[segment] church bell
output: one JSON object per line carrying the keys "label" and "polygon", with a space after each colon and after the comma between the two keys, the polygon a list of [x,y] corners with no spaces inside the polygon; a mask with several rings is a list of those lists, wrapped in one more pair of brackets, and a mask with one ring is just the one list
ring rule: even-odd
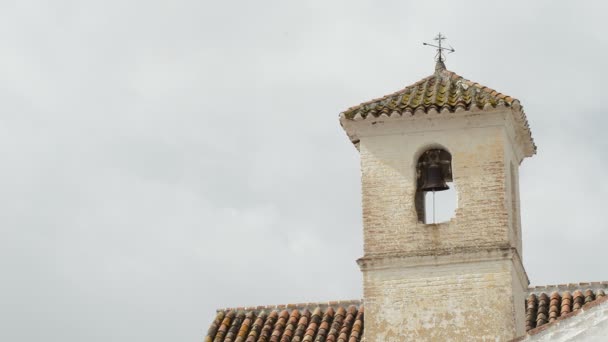
{"label": "church bell", "polygon": [[442,191],[450,189],[445,180],[451,181],[451,156],[446,151],[437,149],[427,151],[422,155],[418,165],[419,191],[427,192],[432,191]]}
{"label": "church bell", "polygon": [[442,173],[442,168],[438,164],[434,163],[427,166],[423,173],[424,176],[423,183],[420,190],[425,192],[432,191],[441,191],[448,190],[449,186],[446,184],[445,179]]}

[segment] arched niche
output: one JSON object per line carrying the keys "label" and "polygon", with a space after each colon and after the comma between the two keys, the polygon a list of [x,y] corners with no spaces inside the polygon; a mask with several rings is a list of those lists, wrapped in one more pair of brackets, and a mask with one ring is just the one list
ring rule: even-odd
{"label": "arched niche", "polygon": [[416,182],[415,205],[419,222],[426,224],[435,224],[449,221],[450,219],[454,217],[457,206],[457,194],[455,185],[453,181],[452,162],[452,156],[446,149],[439,147],[431,147],[422,151],[416,161]]}

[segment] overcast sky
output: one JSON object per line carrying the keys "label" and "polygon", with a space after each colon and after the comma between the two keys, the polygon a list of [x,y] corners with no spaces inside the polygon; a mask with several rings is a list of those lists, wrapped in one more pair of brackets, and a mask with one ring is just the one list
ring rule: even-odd
{"label": "overcast sky", "polygon": [[524,263],[532,285],[608,280],[608,224],[606,219],[608,136],[607,72],[608,48],[605,19],[607,1],[262,1],[52,1],[0,0],[0,247],[0,341],[201,341],[218,307],[361,298],[361,276],[354,260],[362,256],[359,155],[340,128],[337,115],[349,106],[396,91],[434,72],[434,51],[421,45],[442,31],[457,52],[448,56],[447,68],[461,75],[522,100],[539,153],[521,164],[521,188]]}

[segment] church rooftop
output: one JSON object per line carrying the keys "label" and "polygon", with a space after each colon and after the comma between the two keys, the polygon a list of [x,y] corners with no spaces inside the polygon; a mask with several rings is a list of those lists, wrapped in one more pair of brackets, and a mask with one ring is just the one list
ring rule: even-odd
{"label": "church rooftop", "polygon": [[[315,341],[319,340],[330,341],[357,342],[362,341],[364,325],[364,306],[361,300],[350,300],[319,303],[308,303],[219,309],[204,340],[205,342],[248,341]],[[586,306],[605,301],[608,290],[608,281],[597,282],[530,287],[525,303],[526,311],[526,331],[532,332],[559,319],[568,318]]]}

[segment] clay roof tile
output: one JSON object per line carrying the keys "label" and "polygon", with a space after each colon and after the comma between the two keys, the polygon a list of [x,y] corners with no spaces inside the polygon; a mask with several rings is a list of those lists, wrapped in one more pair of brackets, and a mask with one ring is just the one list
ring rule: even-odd
{"label": "clay roof tile", "polygon": [[532,138],[528,123],[525,115],[518,100],[475,82],[470,81],[450,71],[443,69],[394,93],[353,106],[341,113],[345,119],[352,120],[369,116],[377,117],[383,114],[389,116],[395,112],[395,117],[407,117],[416,112],[427,114],[431,111],[435,111],[443,113],[453,113],[472,110],[490,110],[502,105],[508,108],[513,108],[518,126],[528,136],[530,153],[535,153],[536,147]]}
{"label": "clay roof tile", "polygon": [[[360,301],[336,301],[327,303],[311,303],[254,307],[242,310],[232,309],[218,310],[216,315],[207,332],[204,342],[258,342],[278,341],[283,342],[323,341],[328,342],[362,342],[364,327],[364,308]],[[524,304],[525,312],[525,329],[528,331],[556,321],[579,309],[585,304],[598,301],[605,297],[608,290],[608,282],[599,282],[595,283],[554,285],[530,288]],[[282,308],[280,312],[276,308]]]}
{"label": "clay roof tile", "polygon": [[525,303],[526,309],[526,331],[537,328],[545,324],[553,322],[566,315],[581,308],[585,304],[599,299],[605,294],[608,284],[598,283],[564,284],[530,288],[530,293],[526,299]]}

